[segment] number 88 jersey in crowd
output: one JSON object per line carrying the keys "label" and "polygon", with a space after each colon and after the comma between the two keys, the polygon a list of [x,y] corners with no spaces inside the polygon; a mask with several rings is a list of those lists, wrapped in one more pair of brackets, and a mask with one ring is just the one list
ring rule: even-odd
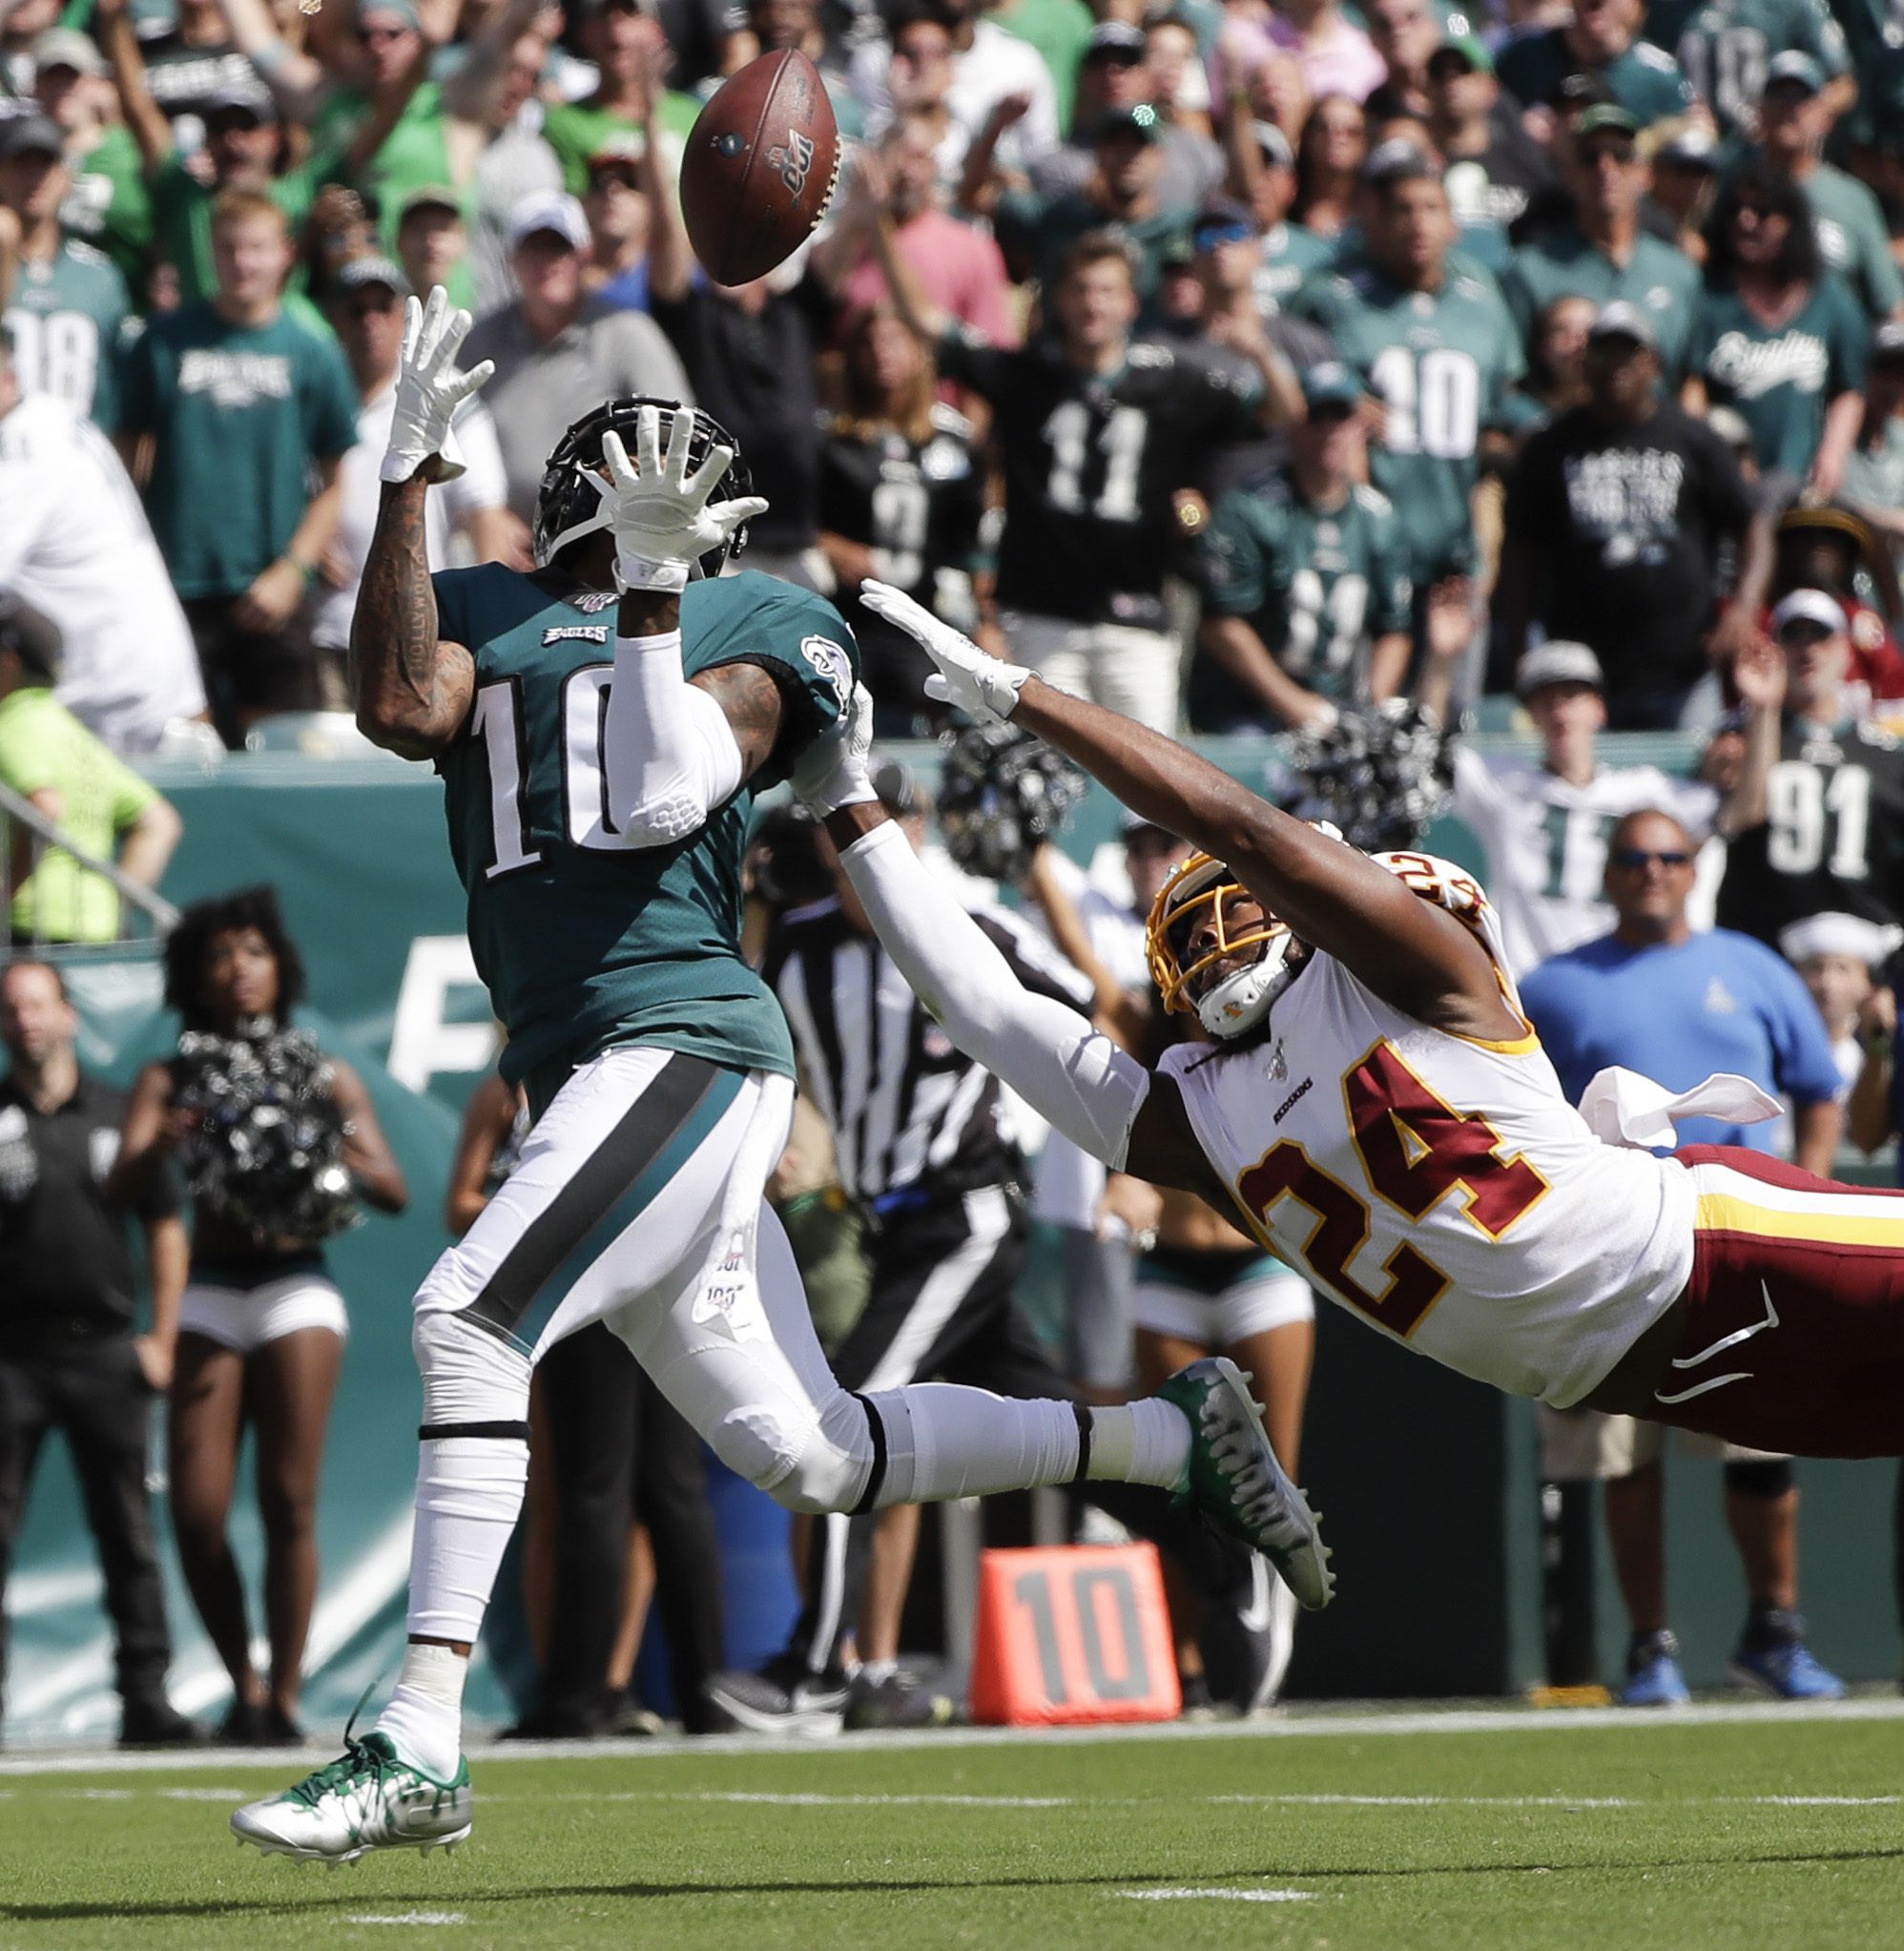
{"label": "number 88 jersey in crowd", "polygon": [[[1691,1176],[1670,1160],[1602,1143],[1574,1110],[1532,1030],[1513,1042],[1481,1042],[1435,1029],[1379,999],[1334,957],[1313,951],[1268,1016],[1268,1038],[1241,1050],[1190,1043],[1169,1050],[1162,1067],[1177,1081],[1195,1136],[1254,1232],[1285,1263],[1305,1271],[1322,1292],[1393,1338],[1474,1379],[1564,1408],[1587,1395],[1685,1288],[1692,1269],[1695,1203]],[[1375,856],[1417,892],[1453,911],[1487,946],[1510,1007],[1520,1013],[1495,914],[1476,882],[1449,862],[1416,852]]]}
{"label": "number 88 jersey in crowd", "polygon": [[1782,728],[1779,758],[1768,770],[1765,822],[1740,832],[1731,840],[1717,905],[1718,925],[1749,933],[1775,947],[1780,931],[1791,923],[1820,912],[1848,913],[1886,924],[1904,918],[1904,741],[1875,725],[1848,723],[1832,730],[1789,714]]}

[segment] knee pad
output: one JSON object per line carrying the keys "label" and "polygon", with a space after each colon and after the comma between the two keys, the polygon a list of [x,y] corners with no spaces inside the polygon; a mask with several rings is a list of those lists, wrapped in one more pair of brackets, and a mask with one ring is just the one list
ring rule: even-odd
{"label": "knee pad", "polygon": [[1793,1486],[1794,1477],[1791,1461],[1788,1458],[1728,1462],[1724,1466],[1724,1476],[1727,1488],[1742,1496],[1768,1501],[1778,1499]]}
{"label": "knee pad", "polygon": [[434,1434],[526,1434],[531,1364],[520,1351],[456,1311],[439,1309],[418,1313],[413,1325],[412,1345],[424,1384],[424,1429]]}
{"label": "knee pad", "polygon": [[859,1500],[873,1465],[873,1445],[861,1405],[842,1389],[817,1417],[778,1406],[750,1405],[729,1411],[709,1434],[709,1442],[723,1463],[790,1509],[817,1515],[848,1509]]}

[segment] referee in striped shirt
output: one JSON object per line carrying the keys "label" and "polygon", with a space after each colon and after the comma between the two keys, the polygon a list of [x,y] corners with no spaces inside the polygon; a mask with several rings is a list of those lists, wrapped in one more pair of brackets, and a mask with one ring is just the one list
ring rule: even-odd
{"label": "referee in striped shirt", "polygon": [[[1023,1154],[1009,1130],[999,1080],[955,1048],[882,949],[843,872],[830,897],[784,912],[770,933],[763,970],[794,1030],[805,1089],[834,1134],[840,1182],[864,1214],[871,1282],[867,1307],[832,1358],[845,1388],[869,1393],[936,1379],[1023,1397],[1075,1397],[1013,1298],[1026,1254]],[[849,1727],[925,1725],[950,1717],[950,1701],[907,1684],[897,1671],[898,1637],[919,1526],[918,1506],[898,1505],[869,1517],[817,1519],[801,1613],[788,1647],[758,1671],[722,1673],[708,1684],[707,1698],[737,1727],[759,1733],[815,1733]],[[1088,1494],[1136,1530],[1178,1535],[1171,1544],[1190,1581],[1223,1611],[1249,1573],[1244,1558],[1198,1527],[1169,1525],[1163,1494],[1091,1484]],[[1089,1012],[1098,999],[1093,984],[1032,926],[1001,908],[974,913],[1024,986]],[[925,837],[923,798],[906,768],[888,762],[876,773],[875,789],[917,847]],[[839,1638],[858,1626],[859,1664],[849,1684],[839,1662]]]}

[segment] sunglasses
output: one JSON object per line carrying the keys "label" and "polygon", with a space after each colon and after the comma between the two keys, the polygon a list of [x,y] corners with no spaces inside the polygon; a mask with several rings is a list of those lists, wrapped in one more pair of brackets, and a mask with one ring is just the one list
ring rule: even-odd
{"label": "sunglasses", "polygon": [[1251,227],[1239,222],[1196,230],[1193,239],[1194,249],[1199,252],[1207,252],[1224,244],[1253,240],[1258,234]]}
{"label": "sunglasses", "polygon": [[1692,856],[1685,850],[1645,850],[1634,848],[1616,849],[1609,855],[1609,864],[1620,871],[1638,872],[1654,862],[1668,868],[1678,868],[1689,865]]}
{"label": "sunglasses", "polygon": [[641,187],[636,169],[631,164],[606,164],[590,167],[588,177],[589,186],[592,191],[613,183],[632,190]]}
{"label": "sunglasses", "polygon": [[401,39],[412,31],[410,28],[400,26],[371,27],[365,26],[358,28],[357,36],[361,44],[369,45]]}

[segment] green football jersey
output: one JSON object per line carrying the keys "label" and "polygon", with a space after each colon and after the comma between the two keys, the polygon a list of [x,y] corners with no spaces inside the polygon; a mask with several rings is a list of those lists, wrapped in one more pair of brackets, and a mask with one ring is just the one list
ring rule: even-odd
{"label": "green football jersey", "polygon": [[1398,287],[1364,259],[1305,284],[1288,309],[1320,327],[1384,408],[1383,435],[1370,449],[1372,483],[1392,502],[1408,541],[1412,579],[1421,586],[1472,567],[1473,536],[1470,499],[1477,478],[1480,430],[1506,425],[1509,392],[1525,371],[1520,335],[1492,278],[1464,259],[1451,256],[1438,290],[1418,291]]}
{"label": "green football jersey", "polygon": [[601,742],[616,626],[614,598],[491,565],[434,576],[442,636],[469,646],[476,660],[474,706],[462,735],[440,758],[452,855],[467,894],[468,933],[477,966],[508,1036],[503,1070],[544,1101],[568,1069],[614,1044],[651,1042],[728,1066],[794,1074],[793,1045],[777,1002],[739,951],[742,856],[755,793],[780,779],[798,752],[843,713],[859,672],[859,649],[837,611],[817,595],[756,572],[689,584],[682,600],[683,667],[690,676],[731,663],[756,663],[771,674],[791,709],[775,761],[711,815],[704,827],[673,845],[633,848],[611,825],[604,807]]}
{"label": "green football jersey", "polygon": [[1844,35],[1823,0],[1663,0],[1647,8],[1645,31],[1646,41],[1673,54],[1696,94],[1711,108],[1723,134],[1750,133],[1770,60],[1783,52],[1801,52],[1814,59],[1829,77],[1847,73],[1851,62]]}
{"label": "green football jersey", "polygon": [[1731,289],[1705,291],[1696,316],[1688,368],[1704,378],[1710,401],[1734,406],[1749,425],[1760,468],[1781,469],[1802,482],[1810,471],[1821,439],[1826,407],[1838,394],[1863,390],[1870,328],[1854,299],[1841,280],[1828,273],[1820,280],[1798,313],[1778,328],[1765,326]]}
{"label": "green football jersey", "polygon": [[1896,130],[1898,114],[1904,110],[1904,19],[1894,0],[1830,0],[1831,10],[1844,33],[1858,83],[1858,101],[1834,133],[1841,138],[1867,142],[1890,137]]}
{"label": "green football jersey", "polygon": [[1335,255],[1335,241],[1285,220],[1262,238],[1260,263],[1252,283],[1259,310],[1267,317],[1276,314],[1313,275],[1331,262]]}
{"label": "green football jersey", "polygon": [[1863,182],[1822,161],[1802,182],[1812,209],[1817,242],[1826,266],[1843,278],[1867,313],[1874,320],[1889,318],[1904,303],[1904,278],[1892,252],[1888,228],[1876,197]]}
{"label": "green football jersey", "polygon": [[1516,250],[1501,283],[1502,293],[1521,331],[1524,347],[1532,347],[1542,314],[1559,299],[1581,295],[1599,306],[1617,300],[1632,303],[1650,320],[1657,336],[1666,383],[1676,385],[1683,374],[1693,312],[1702,288],[1699,269],[1683,251],[1642,231],[1627,264],[1620,266],[1570,223],[1542,233]]}
{"label": "green football jersey", "polygon": [[51,393],[73,405],[109,432],[118,425],[117,361],[131,308],[122,274],[101,250],[68,238],[50,262],[23,261],[3,319],[13,343],[13,362],[26,394]]}
{"label": "green football jersey", "polygon": [[154,238],[152,207],[141,156],[134,139],[123,123],[105,127],[92,149],[72,161],[72,185],[62,205],[59,218],[67,233],[105,252],[118,268],[135,304],[142,305]]}
{"label": "green football jersey", "polygon": [[[1198,550],[1197,575],[1207,614],[1247,617],[1277,664],[1305,688],[1333,700],[1365,695],[1369,649],[1376,638],[1410,627],[1412,592],[1407,540],[1389,501],[1374,488],[1355,483],[1339,506],[1327,509],[1309,502],[1286,471],[1254,488],[1233,489],[1218,500]],[[1226,715],[1215,698],[1194,714],[1199,726],[1230,716],[1261,716],[1259,708]]]}
{"label": "green football jersey", "polygon": [[[1677,62],[1661,48],[1639,40],[1595,72],[1614,101],[1643,126],[1678,117],[1693,105],[1693,93]],[[1557,27],[1523,32],[1509,39],[1500,51],[1496,69],[1502,88],[1523,106],[1560,107],[1563,84],[1580,67],[1566,45],[1563,29]]]}

